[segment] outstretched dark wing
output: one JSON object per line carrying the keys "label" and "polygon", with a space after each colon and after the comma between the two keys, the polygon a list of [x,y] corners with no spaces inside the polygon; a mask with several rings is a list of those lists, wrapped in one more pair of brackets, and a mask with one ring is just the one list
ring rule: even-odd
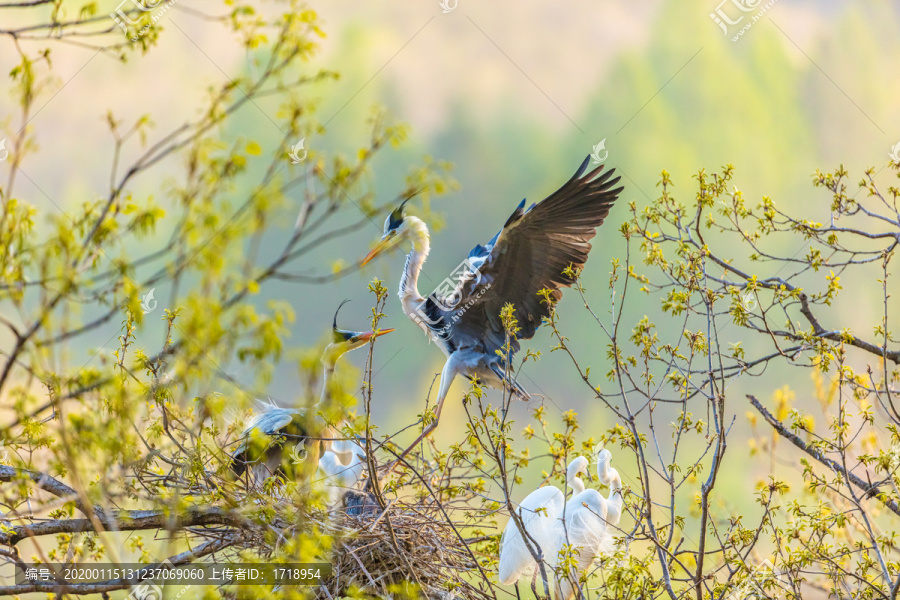
{"label": "outstretched dark wing", "polygon": [[505,343],[505,335],[499,314],[504,304],[513,303],[520,327],[518,339],[530,339],[550,311],[537,292],[545,288],[549,289],[556,300],[561,298],[563,289],[574,282],[562,273],[570,265],[577,270],[584,266],[591,248],[590,242],[623,188],[614,186],[620,181],[619,177],[612,178],[614,168],[603,172],[603,164],[585,175],[589,161],[588,156],[571,179],[552,195],[525,211],[524,200],[509,218],[501,231],[485,246],[477,246],[468,257],[474,276],[463,281],[459,287],[458,300],[452,311],[442,312],[442,322],[449,325],[448,340],[456,347],[483,345],[482,350],[491,355]]}

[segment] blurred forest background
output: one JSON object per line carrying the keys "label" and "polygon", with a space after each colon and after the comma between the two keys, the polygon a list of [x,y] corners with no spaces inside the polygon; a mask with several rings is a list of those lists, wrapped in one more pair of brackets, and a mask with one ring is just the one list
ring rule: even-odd
{"label": "blurred forest background", "polygon": [[[341,80],[316,87],[318,116],[326,129],[304,137],[312,161],[318,152],[353,154],[367,139],[366,117],[377,104],[410,126],[408,144],[375,158],[371,175],[380,203],[400,193],[408,166],[425,155],[452,162],[459,188],[424,206],[439,222],[419,290],[426,293],[447,275],[474,245],[489,240],[523,196],[536,202],[567,180],[594,145],[604,139],[609,161],[623,177],[625,193],[597,238],[582,281],[594,306],[603,306],[611,260],[625,249],[616,227],[628,217],[627,202],[643,206],[657,196],[660,170],[671,172],[676,194],[694,194],[694,173],[735,164],[735,181],[750,203],[769,195],[787,212],[828,222],[831,195],[810,185],[812,173],[844,164],[854,179],[868,166],[885,167],[891,147],[900,141],[900,88],[896,60],[900,53],[900,4],[886,0],[866,2],[781,0],[736,43],[710,18],[714,0],[597,1],[481,3],[463,0],[445,15],[437,2],[367,3],[331,0],[316,5],[328,33],[310,67],[340,71]],[[102,115],[110,108],[127,123],[150,111],[155,132],[165,132],[190,117],[212,86],[257,68],[234,44],[219,43],[224,29],[195,16],[190,0],[180,0],[160,21],[161,37],[154,51],[123,63],[77,46],[53,56],[56,84],[47,90],[46,103],[31,123],[42,157],[30,164],[29,178],[17,181],[19,194],[46,211],[74,207],[108,188],[110,143]],[[250,393],[289,405],[301,384],[298,366],[309,347],[322,343],[335,308],[345,297],[354,301],[343,311],[344,327],[363,329],[369,316],[366,282],[378,275],[395,294],[402,265],[400,253],[327,285],[273,282],[249,301],[263,306],[270,299],[288,300],[297,314],[282,362],[263,374],[234,364],[219,366]],[[398,331],[380,341],[374,367],[374,421],[383,433],[413,423],[444,358],[404,316],[392,296],[383,325]],[[527,367],[521,383],[553,412],[577,410],[587,436],[614,425],[573,374],[567,361],[550,353],[550,335],[540,332],[529,346],[545,352],[542,360]],[[559,307],[560,325],[577,354],[606,371],[605,341],[574,293],[567,293]],[[351,239],[318,247],[309,276],[326,275],[358,261],[382,232],[379,218]],[[264,149],[282,136],[274,122],[279,100],[246,104],[231,125],[233,138],[252,136]],[[743,377],[734,384],[732,399],[750,392],[765,400],[789,383],[804,405],[814,384],[775,364],[760,377]],[[836,303],[844,326],[854,328],[880,300],[879,287],[847,281]],[[719,489],[731,491],[735,506],[748,506],[755,483],[769,473],[762,462],[723,472]],[[69,343],[73,363],[115,351],[116,320]],[[435,438],[442,447],[459,439],[462,382],[457,383]],[[160,308],[149,316],[137,339],[156,346],[166,331],[161,315],[169,291],[163,286],[154,292]],[[290,235],[297,206],[286,206],[283,228],[268,232],[259,254],[275,253]],[[133,181],[132,191],[166,206],[167,179]],[[0,137],[17,128],[14,98],[0,93]],[[728,405],[738,418],[731,444],[750,444],[746,410],[737,399]],[[631,323],[658,310],[658,303],[628,305],[624,321]],[[753,349],[753,340],[735,326],[723,334]],[[0,57],[0,72],[13,68],[12,56]],[[168,237],[164,221],[155,236],[161,246]],[[87,304],[81,319],[88,321],[95,315]],[[808,247],[774,249],[802,254]],[[761,263],[759,276],[774,275]],[[362,365],[363,355],[347,360]]]}

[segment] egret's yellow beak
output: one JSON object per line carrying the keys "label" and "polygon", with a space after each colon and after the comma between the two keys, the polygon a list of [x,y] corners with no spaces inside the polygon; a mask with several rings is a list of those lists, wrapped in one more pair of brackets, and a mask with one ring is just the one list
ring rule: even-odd
{"label": "egret's yellow beak", "polygon": [[367,264],[377,256],[392,246],[396,240],[396,235],[390,234],[381,239],[369,253],[362,260],[360,264],[361,267]]}

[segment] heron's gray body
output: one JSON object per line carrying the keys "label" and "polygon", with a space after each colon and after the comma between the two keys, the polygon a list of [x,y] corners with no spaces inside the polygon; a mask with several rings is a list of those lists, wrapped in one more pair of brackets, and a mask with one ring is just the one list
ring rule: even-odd
{"label": "heron's gray body", "polygon": [[266,434],[271,435],[275,434],[289,423],[296,417],[300,417],[305,413],[305,409],[281,407],[272,402],[256,401],[261,406],[261,411],[252,417],[243,433],[244,437],[249,436],[254,429]]}
{"label": "heron's gray body", "polygon": [[[326,346],[322,356],[323,370],[322,392],[319,405],[297,408],[280,407],[271,402],[256,401],[260,406],[260,410],[251,420],[244,432],[240,444],[233,455],[232,469],[239,477],[250,466],[254,481],[258,482],[274,474],[285,474],[286,470],[292,471],[292,475],[304,478],[314,473],[318,466],[319,458],[325,448],[325,440],[333,436],[327,435],[329,428],[317,414],[317,406],[327,406],[330,398],[330,383],[337,361],[345,353],[367,345],[371,339],[392,331],[393,329],[380,330],[376,332],[358,332],[340,329],[337,325],[337,315],[346,300],[337,308],[332,325],[332,342]],[[290,466],[285,462],[284,444],[292,446]]]}
{"label": "heron's gray body", "polygon": [[[306,447],[309,434],[309,428],[305,418],[306,410],[302,408],[293,408],[281,407],[271,402],[266,402],[256,399],[261,411],[253,416],[241,436],[242,440],[233,455],[232,470],[240,477],[249,466],[252,480],[257,483],[281,471],[284,463],[285,445],[296,448],[300,444],[307,453],[311,448]],[[265,445],[260,456],[251,456],[251,447],[255,435],[265,436]],[[318,444],[318,439],[312,443]]]}
{"label": "heron's gray body", "polygon": [[[386,218],[383,238],[364,260],[364,265],[380,252],[405,239],[412,242],[400,284],[400,299],[405,313],[435,341],[448,358],[442,372],[435,413],[436,417],[413,446],[436,427],[442,404],[456,375],[465,375],[491,387],[506,388],[519,398],[527,399],[530,395],[516,382],[508,363],[520,348],[519,341],[533,337],[537,329],[551,313],[552,304],[562,298],[562,289],[571,285],[586,262],[593,238],[623,188],[615,186],[621,178],[612,176],[615,170],[603,171],[603,164],[586,174],[589,156],[568,182],[542,201],[525,209],[525,199],[520,203],[497,234],[485,245],[476,245],[460,267],[456,284],[444,285],[426,298],[419,294],[417,284],[419,274],[430,249],[429,233],[423,221],[403,213],[404,202]],[[517,329],[515,337],[508,336],[500,311],[509,303],[513,306]]]}
{"label": "heron's gray body", "polygon": [[[576,173],[565,185],[542,201],[527,208],[525,199],[521,202],[498,233],[485,245],[475,245],[460,267],[454,289],[442,289],[422,298],[416,288],[418,274],[429,250],[426,228],[415,217],[407,217],[414,240],[400,284],[400,296],[405,312],[437,342],[455,373],[477,378],[488,386],[502,388],[504,383],[519,397],[526,400],[529,396],[508,373],[507,361],[520,347],[519,340],[530,339],[550,312],[550,305],[539,292],[549,290],[551,300],[559,301],[563,289],[575,281],[566,269],[576,272],[584,266],[591,247],[590,242],[623,188],[614,187],[620,178],[612,178],[613,170],[602,172],[602,166],[584,175],[590,159],[585,159]],[[519,332],[509,341],[500,314],[507,302],[513,305]]]}

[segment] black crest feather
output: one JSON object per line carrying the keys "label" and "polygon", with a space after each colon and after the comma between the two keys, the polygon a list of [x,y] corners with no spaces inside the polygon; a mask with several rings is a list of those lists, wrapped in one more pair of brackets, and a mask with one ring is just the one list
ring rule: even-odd
{"label": "black crest feather", "polygon": [[343,306],[345,304],[351,300],[349,299],[344,299],[337,309],[334,315],[333,324],[333,330],[338,331],[339,329],[337,325],[337,317],[340,310]]}

